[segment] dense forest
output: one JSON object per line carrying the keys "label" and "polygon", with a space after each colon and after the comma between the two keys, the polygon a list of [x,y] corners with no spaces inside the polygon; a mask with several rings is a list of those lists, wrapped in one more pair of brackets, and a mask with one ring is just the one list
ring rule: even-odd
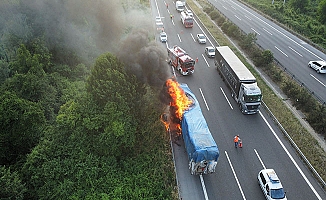
{"label": "dense forest", "polygon": [[[130,0],[126,1],[104,0],[9,0],[0,2],[0,127],[0,199],[176,199],[174,167],[172,162],[168,136],[160,120],[160,115],[164,106],[159,99],[159,92],[168,75],[165,51],[153,39],[153,24],[150,11],[144,1]],[[132,17],[132,23],[127,19]]]}

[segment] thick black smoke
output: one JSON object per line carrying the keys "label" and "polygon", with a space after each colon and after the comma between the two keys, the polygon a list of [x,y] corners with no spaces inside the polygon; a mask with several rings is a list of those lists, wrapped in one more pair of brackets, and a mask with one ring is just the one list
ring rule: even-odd
{"label": "thick black smoke", "polygon": [[17,44],[9,44],[10,40],[7,33],[13,34],[23,42],[27,42],[36,37],[43,37],[50,50],[54,49],[59,56],[61,52],[57,47],[62,47],[62,52],[74,52],[85,63],[93,63],[95,58],[101,54],[109,51],[117,55],[122,62],[124,62],[128,71],[134,73],[142,82],[162,86],[168,76],[168,67],[165,61],[167,54],[165,48],[161,45],[154,41],[155,35],[155,22],[150,10],[146,7],[141,5],[138,0],[21,0],[19,1],[0,1],[0,43],[6,43],[11,46]]}
{"label": "thick black smoke", "polygon": [[166,49],[162,48],[162,45],[154,41],[150,41],[149,37],[151,33],[143,29],[137,29],[130,34],[123,42],[119,52],[118,56],[127,66],[129,71],[133,73],[140,79],[144,82],[157,86],[162,86],[168,77],[168,66],[166,61],[167,53]]}

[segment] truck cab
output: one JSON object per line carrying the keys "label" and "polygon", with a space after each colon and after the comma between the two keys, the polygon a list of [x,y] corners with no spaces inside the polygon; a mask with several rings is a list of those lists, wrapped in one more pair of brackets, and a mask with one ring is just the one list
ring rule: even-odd
{"label": "truck cab", "polygon": [[242,88],[239,91],[240,94],[239,95],[240,98],[238,102],[239,102],[239,107],[241,112],[245,114],[254,114],[258,112],[261,104],[262,96],[261,91],[257,84],[258,83],[250,83],[248,84],[242,83],[240,87]]}

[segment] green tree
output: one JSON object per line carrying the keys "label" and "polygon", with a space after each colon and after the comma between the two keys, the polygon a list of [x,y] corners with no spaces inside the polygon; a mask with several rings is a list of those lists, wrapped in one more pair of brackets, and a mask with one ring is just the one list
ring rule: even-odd
{"label": "green tree", "polygon": [[317,12],[319,17],[319,21],[325,25],[326,25],[326,0],[321,0],[318,6]]}
{"label": "green tree", "polygon": [[24,194],[25,194],[27,190],[25,186],[22,182],[17,172],[11,172],[10,168],[6,169],[4,166],[0,166],[0,189],[1,187],[0,194],[0,199],[11,199],[20,200],[24,199]]}
{"label": "green tree", "polygon": [[98,57],[87,81],[86,86],[88,93],[90,94],[100,107],[105,107],[107,102],[113,102],[117,103],[121,107],[125,107],[129,112],[137,120],[139,111],[143,107],[142,98],[146,91],[142,83],[139,82],[133,74],[128,74],[125,69],[123,63],[110,53],[102,55]]}
{"label": "green tree", "polygon": [[5,62],[2,60],[0,60],[0,85],[4,83],[7,78],[9,77],[10,71],[9,67],[9,63]]}
{"label": "green tree", "polygon": [[250,49],[253,46],[257,39],[256,35],[257,37],[257,34],[255,33],[250,33],[246,35],[244,35],[241,39],[240,44],[242,48],[246,49]]}
{"label": "green tree", "polygon": [[310,0],[290,0],[289,2],[292,7],[297,10],[298,10],[303,13],[304,12],[306,11],[308,6],[309,6],[310,2]]}
{"label": "green tree", "polygon": [[274,58],[273,53],[269,50],[264,50],[262,53],[262,57],[263,61],[262,63],[266,66],[273,62]]}
{"label": "green tree", "polygon": [[1,141],[0,146],[0,164],[2,165],[15,163],[20,156],[24,156],[31,151],[32,148],[38,143],[39,139],[42,134],[42,128],[45,122],[44,114],[39,105],[35,103],[20,98],[16,95],[10,92],[4,92],[0,97],[0,126],[2,127],[0,131],[0,137]]}

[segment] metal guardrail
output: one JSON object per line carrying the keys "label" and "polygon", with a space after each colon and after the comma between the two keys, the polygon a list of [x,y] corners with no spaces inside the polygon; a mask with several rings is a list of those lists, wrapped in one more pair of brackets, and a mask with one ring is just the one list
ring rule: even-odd
{"label": "metal guardrail", "polygon": [[324,189],[326,188],[326,183],[323,179],[311,164],[307,158],[305,156],[300,149],[293,140],[287,132],[283,127],[281,124],[273,114],[271,111],[263,101],[262,102],[263,108],[267,111],[269,115],[275,123],[280,129],[284,135],[285,135],[290,142],[291,144],[296,150],[299,154],[303,160],[307,165],[314,175],[319,181]]}

